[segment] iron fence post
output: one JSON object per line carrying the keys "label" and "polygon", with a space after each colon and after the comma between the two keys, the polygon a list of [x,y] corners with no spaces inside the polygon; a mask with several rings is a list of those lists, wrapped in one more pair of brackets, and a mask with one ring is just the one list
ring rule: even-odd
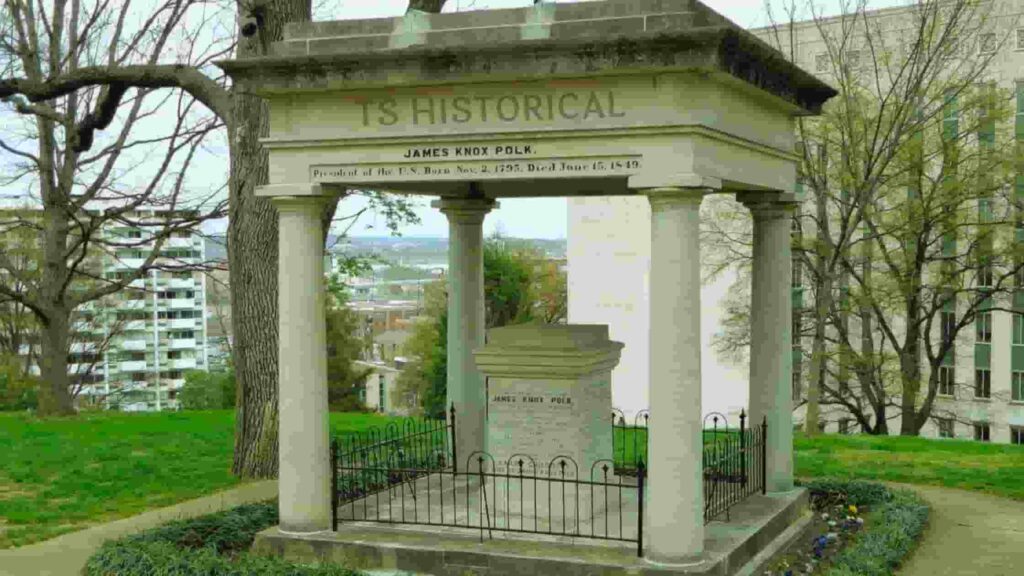
{"label": "iron fence post", "polygon": [[766,460],[767,452],[766,448],[767,444],[767,418],[765,414],[763,418],[762,427],[761,450],[761,457],[762,495],[766,494],[766,486],[767,482],[766,473]]}
{"label": "iron fence post", "polygon": [[332,486],[330,491],[331,497],[332,525],[332,531],[337,531],[338,527],[338,479],[337,458],[338,446],[337,439],[332,439],[330,446],[330,455],[331,477]]}
{"label": "iron fence post", "polygon": [[748,485],[747,472],[747,461],[745,422],[746,418],[745,410],[741,409],[741,413],[739,417],[740,423],[740,449],[741,477],[745,491]]}
{"label": "iron fence post", "polygon": [[638,480],[638,540],[637,557],[643,557],[643,526],[645,502],[645,483],[646,471],[642,458],[638,462],[637,472]]}
{"label": "iron fence post", "polygon": [[455,417],[456,411],[453,403],[450,408],[450,423],[451,435],[452,457],[452,461],[453,475],[457,474],[458,466],[457,450],[456,431],[456,421]]}

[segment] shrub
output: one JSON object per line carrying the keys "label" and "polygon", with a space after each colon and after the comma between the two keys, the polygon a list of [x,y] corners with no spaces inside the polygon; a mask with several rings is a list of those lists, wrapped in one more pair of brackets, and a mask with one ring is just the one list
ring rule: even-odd
{"label": "shrub", "polygon": [[186,374],[185,383],[178,395],[179,401],[183,410],[213,410],[235,408],[236,387],[234,373],[230,371],[218,372],[192,371]]}
{"label": "shrub", "polygon": [[214,547],[191,550],[183,550],[168,542],[137,542],[119,541],[109,545],[105,545],[99,553],[90,558],[85,570],[86,576],[319,576],[351,576],[356,573],[334,565],[302,565],[289,562],[279,558],[270,558],[244,554],[234,558],[218,555]]}
{"label": "shrub", "polygon": [[855,543],[837,556],[827,576],[882,576],[892,574],[895,569],[911,550],[923,532],[929,513],[929,507],[913,492],[905,490],[892,491],[892,499],[881,505],[875,513],[871,528],[864,533]]}
{"label": "shrub", "polygon": [[869,519],[870,527],[859,535],[852,543],[835,557],[826,572],[827,576],[883,576],[891,574],[911,550],[923,532],[930,509],[916,494],[907,490],[892,490],[879,483],[860,481],[845,481],[825,479],[802,483],[810,492],[812,501],[826,505],[841,503],[872,507]]}
{"label": "shrub", "polygon": [[38,404],[37,394],[38,380],[24,374],[20,362],[17,358],[0,356],[0,411],[23,411],[36,409]]}
{"label": "shrub", "polygon": [[870,506],[887,502],[893,498],[892,492],[882,484],[875,482],[822,479],[805,482],[797,482],[809,490],[812,502],[821,502],[826,505],[842,502],[859,506],[866,505]]}
{"label": "shrub", "polygon": [[240,506],[226,511],[191,519],[171,522],[131,537],[131,540],[142,542],[168,542],[180,548],[200,548],[211,547],[221,554],[247,550],[259,531],[274,525],[278,522],[278,510],[275,502],[267,502]]}
{"label": "shrub", "polygon": [[270,502],[240,506],[230,510],[192,519],[172,522],[138,534],[104,544],[99,551],[90,558],[83,573],[88,576],[255,576],[355,576],[354,572],[335,565],[304,565],[292,563],[279,558],[259,557],[246,552],[251,545],[257,532],[274,525],[278,520],[276,503]]}

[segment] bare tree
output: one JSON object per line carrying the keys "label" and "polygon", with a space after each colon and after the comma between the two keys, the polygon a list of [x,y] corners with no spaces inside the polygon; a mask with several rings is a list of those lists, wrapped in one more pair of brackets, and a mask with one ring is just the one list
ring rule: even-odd
{"label": "bare tree", "polygon": [[[817,15],[803,32],[793,24],[796,2],[789,3],[790,24],[771,28],[772,43],[792,56],[801,32],[823,40],[824,50],[814,63],[839,89],[840,95],[827,105],[823,117],[799,120],[802,183],[815,209],[804,211],[807,229],[815,231],[799,252],[816,296],[806,431],[817,432],[817,402],[843,406],[870,432],[886,433],[886,407],[895,406],[902,417],[902,434],[916,434],[930,416],[938,385],[939,366],[947,357],[959,333],[1012,289],[1009,281],[1019,267],[1007,238],[1012,229],[1013,203],[1007,195],[1017,156],[1006,120],[1009,112],[1007,95],[983,83],[994,51],[980,49],[981,42],[1005,41],[1008,32],[997,39],[985,4],[973,0],[921,1],[900,14],[871,15],[866,0],[846,3],[841,17],[829,19]],[[934,335],[943,316],[946,320],[939,339]],[[950,118],[959,117],[958,126],[951,130]],[[943,313],[954,307],[955,321]]]}
{"label": "bare tree", "polygon": [[[4,94],[8,104],[20,117],[0,140],[0,148],[18,163],[6,183],[35,191],[29,209],[6,210],[0,224],[0,236],[27,234],[37,237],[39,257],[28,270],[1,254],[0,267],[6,280],[0,290],[8,298],[31,310],[40,327],[41,414],[67,414],[73,412],[72,398],[75,390],[69,385],[69,354],[76,356],[74,366],[87,369],[110,336],[86,342],[84,349],[72,350],[74,314],[88,304],[122,291],[154,269],[181,269],[185,264],[165,255],[164,244],[173,234],[191,231],[206,219],[223,216],[222,206],[186,188],[186,174],[207,136],[220,126],[215,117],[203,114],[188,95],[151,97],[149,90],[114,86],[88,87],[51,98],[29,101],[16,94]],[[187,15],[187,2],[170,3],[153,19],[164,24],[160,29],[130,33],[124,25],[127,14],[110,12],[109,1],[88,5],[80,0],[57,0],[50,5],[12,0],[4,3],[5,28],[0,47],[4,76],[23,75],[26,82],[39,84],[62,75],[75,77],[81,70],[98,64],[113,65],[135,61],[154,66],[164,52],[190,37],[176,38],[173,33]],[[130,251],[140,263],[114,276],[103,273],[103,260],[119,261]],[[173,114],[174,122],[164,131],[141,127],[158,111]],[[97,143],[90,127],[104,122],[114,129]],[[114,226],[144,230],[137,238],[114,235]],[[150,168],[142,167],[134,151],[150,155]],[[123,108],[109,106],[114,93],[119,95]]]}
{"label": "bare tree", "polygon": [[[107,62],[60,73],[31,75],[18,70],[5,71],[0,82],[0,97],[25,97],[27,107],[74,94],[85,87],[103,86],[94,114],[74,128],[78,150],[89,150],[95,130],[107,129],[130,87],[138,89],[171,88],[186,92],[212,112],[226,126],[230,163],[229,182],[229,259],[234,341],[233,350],[238,387],[234,473],[246,477],[273,477],[277,470],[277,221],[269,200],[254,196],[255,188],[268,182],[268,156],[258,142],[269,130],[267,106],[260,98],[227,85],[225,78],[185,54],[173,54],[170,62]],[[282,39],[286,22],[309,22],[313,16],[310,0],[238,0],[234,5],[238,15],[233,30],[242,33],[234,49],[237,58],[267,56],[271,44]],[[370,204],[383,210],[393,231],[399,222],[415,219],[406,201],[369,191]],[[139,27],[146,35],[159,35],[160,29],[180,27],[155,18],[173,6],[207,6],[192,0],[164,0]],[[438,11],[445,5],[443,0],[411,1],[410,9]],[[337,205],[326,208],[323,219],[330,222]],[[7,6],[22,6],[22,0],[7,0]]]}

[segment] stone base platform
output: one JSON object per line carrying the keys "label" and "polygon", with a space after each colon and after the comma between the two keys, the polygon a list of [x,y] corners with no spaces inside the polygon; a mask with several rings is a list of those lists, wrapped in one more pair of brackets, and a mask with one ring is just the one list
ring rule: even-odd
{"label": "stone base platform", "polygon": [[283,533],[276,527],[260,532],[254,544],[254,552],[305,562],[334,562],[355,570],[388,570],[438,576],[497,576],[548,575],[566,576],[659,575],[688,575],[731,576],[739,571],[789,527],[809,514],[806,489],[797,489],[786,493],[752,496],[731,509],[729,522],[713,521],[706,526],[705,555],[700,565],[686,567],[659,565],[637,557],[636,545],[563,537],[549,537],[495,532],[492,539],[476,530],[428,526],[388,525],[370,522],[341,523],[337,532],[297,535]]}

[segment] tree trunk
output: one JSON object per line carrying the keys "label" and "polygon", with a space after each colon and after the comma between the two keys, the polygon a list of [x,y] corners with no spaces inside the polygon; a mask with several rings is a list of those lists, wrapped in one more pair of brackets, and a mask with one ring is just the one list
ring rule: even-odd
{"label": "tree trunk", "polygon": [[817,244],[815,252],[815,273],[816,281],[814,327],[811,360],[804,429],[806,435],[810,438],[819,434],[820,406],[820,395],[825,373],[825,328],[831,295],[831,285],[830,272],[825,265],[829,255],[823,251],[828,243],[824,226],[828,216],[824,193],[818,192],[816,199],[817,225]]}
{"label": "tree trunk", "polygon": [[877,404],[874,408],[875,418],[875,422],[873,427],[870,431],[871,434],[876,435],[888,435],[888,430],[886,414],[886,409],[884,401]]}
{"label": "tree trunk", "polygon": [[906,348],[900,356],[902,390],[901,399],[901,426],[900,435],[907,436],[917,436],[920,428],[916,425],[917,417],[916,402],[920,386],[920,361],[917,344],[913,343]]}
{"label": "tree trunk", "polygon": [[906,308],[907,331],[903,347],[899,355],[901,369],[900,374],[902,387],[901,396],[901,428],[900,435],[907,436],[917,436],[919,432],[916,405],[921,383],[921,345],[920,323],[921,309],[916,295],[920,294],[921,287],[920,274],[911,279],[911,293],[915,295],[909,298]]}
{"label": "tree trunk", "polygon": [[[235,447],[232,471],[236,475],[248,478],[270,478],[276,476],[278,468],[278,228],[276,212],[268,199],[255,196],[255,187],[268,184],[268,154],[259,143],[259,138],[269,135],[269,117],[266,102],[238,87],[233,90],[234,115],[230,146],[231,159],[228,254],[230,275],[233,342],[232,350],[237,385]],[[264,3],[259,32],[252,37],[240,37],[237,58],[265,56],[270,43],[281,40],[285,23],[311,21],[310,0],[272,0]],[[245,11],[239,4],[240,15]]]}
{"label": "tree trunk", "polygon": [[[44,206],[42,219],[42,266],[40,288],[41,308],[45,315],[41,331],[41,341],[39,403],[38,411],[40,415],[68,415],[75,413],[69,389],[68,367],[70,319],[71,312],[63,304],[62,287],[68,278],[68,267],[65,255],[68,237],[68,217],[60,205],[59,193],[54,182],[45,178],[42,183],[43,191],[42,195]],[[50,168],[53,132],[41,132],[44,136],[41,157],[44,168]],[[53,127],[47,120],[37,122],[42,128]]]}
{"label": "tree trunk", "polygon": [[44,415],[69,415],[75,413],[69,389],[68,368],[68,351],[70,323],[67,310],[50,310],[49,320],[42,328],[40,367],[42,382],[42,389],[39,398],[39,414]]}
{"label": "tree trunk", "polygon": [[[259,138],[269,135],[269,116],[266,102],[235,87],[232,92],[234,115],[229,143],[231,160],[228,252],[230,273],[234,364],[237,385],[236,396],[236,423],[233,474],[248,478],[268,478],[276,476],[278,467],[278,227],[276,211],[268,200],[254,195],[255,187],[268,183],[268,154],[259,144]],[[283,38],[285,23],[311,21],[311,2],[307,0],[263,0],[254,4],[259,28],[256,34],[249,37],[240,36],[237,54],[239,59],[267,55],[270,44]],[[410,7],[430,12],[440,12],[445,0],[424,0],[410,3]],[[332,220],[337,204],[335,200],[325,206],[323,216],[326,225]],[[249,10],[239,1],[239,15],[249,15]],[[329,226],[325,225],[325,239]]]}

